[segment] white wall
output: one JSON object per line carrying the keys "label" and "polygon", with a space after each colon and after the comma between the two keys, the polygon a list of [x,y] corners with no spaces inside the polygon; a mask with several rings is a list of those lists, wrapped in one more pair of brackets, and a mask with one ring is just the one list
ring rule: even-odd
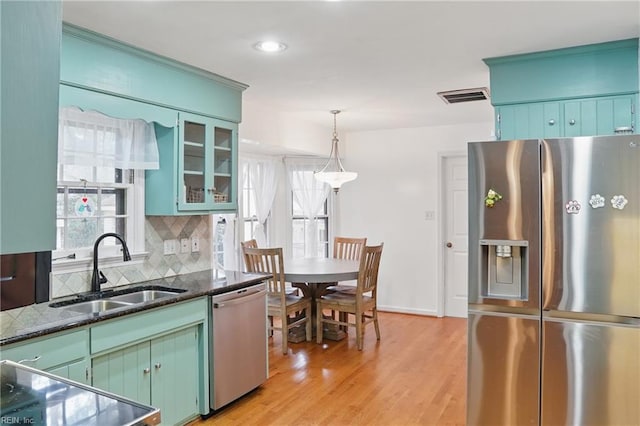
{"label": "white wall", "polygon": [[331,123],[329,113],[326,128],[298,119],[294,113],[281,113],[273,109],[266,109],[248,102],[243,102],[242,115],[242,121],[239,127],[239,138],[252,141],[258,146],[248,148],[254,151],[260,151],[262,147],[271,152],[278,151],[289,153],[320,155],[328,156],[331,145]]}
{"label": "white wall", "polygon": [[[439,154],[457,152],[466,154],[466,142],[491,139],[492,122],[459,126],[440,126],[436,127],[350,133],[346,137],[344,165],[347,170],[359,172],[358,179],[344,185],[338,195],[338,214],[340,218],[340,234],[346,236],[367,236],[369,245],[384,242],[379,281],[378,305],[381,310],[385,310],[430,315],[436,315],[438,303],[438,253],[442,245],[438,240],[439,217],[442,211],[439,201]],[[428,209],[436,212],[435,220],[425,221],[425,213]]]}

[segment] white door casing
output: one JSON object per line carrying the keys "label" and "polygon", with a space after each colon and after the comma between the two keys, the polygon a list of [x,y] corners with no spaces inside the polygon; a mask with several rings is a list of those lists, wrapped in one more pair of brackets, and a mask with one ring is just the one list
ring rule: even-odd
{"label": "white door casing", "polygon": [[442,305],[443,309],[442,316],[467,317],[468,262],[468,199],[467,190],[468,186],[467,159],[466,155],[450,155],[442,157],[442,170],[443,174],[442,187],[443,213],[441,222],[442,230],[443,288],[441,294],[443,298]]}

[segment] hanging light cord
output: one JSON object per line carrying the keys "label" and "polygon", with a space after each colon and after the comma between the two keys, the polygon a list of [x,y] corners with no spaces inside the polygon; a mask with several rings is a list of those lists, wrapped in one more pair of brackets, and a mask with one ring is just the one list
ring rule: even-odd
{"label": "hanging light cord", "polygon": [[[338,141],[336,119],[337,114],[341,112],[340,110],[333,110],[329,111],[334,115],[334,123],[332,143],[329,159],[327,163],[324,167],[319,173],[325,172],[330,165],[333,159],[335,162],[337,172],[344,172],[345,170],[341,162],[338,149]],[[333,157],[335,151],[335,161]]]}

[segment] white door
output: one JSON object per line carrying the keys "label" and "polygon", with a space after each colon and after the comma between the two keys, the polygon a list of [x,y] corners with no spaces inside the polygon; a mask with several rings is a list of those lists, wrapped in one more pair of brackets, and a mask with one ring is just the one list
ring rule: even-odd
{"label": "white door", "polygon": [[444,316],[467,317],[468,236],[467,158],[463,156],[452,156],[444,158],[444,192],[445,210],[443,227],[444,231]]}

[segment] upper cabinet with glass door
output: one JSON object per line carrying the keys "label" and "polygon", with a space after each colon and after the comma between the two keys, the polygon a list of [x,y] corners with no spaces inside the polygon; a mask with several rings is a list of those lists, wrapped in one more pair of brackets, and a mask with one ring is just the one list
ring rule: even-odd
{"label": "upper cabinet with glass door", "polygon": [[222,211],[235,211],[237,204],[237,124],[189,113],[179,112],[178,127],[169,129],[161,126],[155,127],[160,153],[160,169],[146,171],[146,215],[157,215],[205,214]]}

